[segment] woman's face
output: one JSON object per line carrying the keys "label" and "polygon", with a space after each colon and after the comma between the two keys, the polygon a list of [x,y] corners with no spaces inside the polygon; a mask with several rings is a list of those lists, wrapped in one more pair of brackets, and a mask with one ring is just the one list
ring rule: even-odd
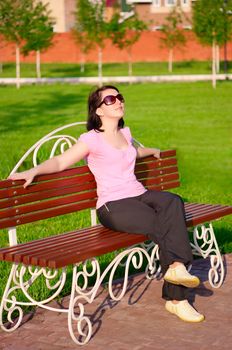
{"label": "woman's face", "polygon": [[[123,117],[124,113],[124,99],[122,102],[122,95],[116,90],[112,89],[108,89],[101,92],[101,105],[97,108],[96,113],[101,117],[108,117],[115,118],[119,119]],[[115,100],[114,96],[115,97],[118,96]]]}

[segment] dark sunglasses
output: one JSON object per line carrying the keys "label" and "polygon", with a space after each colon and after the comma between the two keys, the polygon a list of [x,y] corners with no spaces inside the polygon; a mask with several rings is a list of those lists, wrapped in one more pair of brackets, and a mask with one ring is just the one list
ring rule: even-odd
{"label": "dark sunglasses", "polygon": [[101,103],[99,104],[98,109],[103,103],[108,106],[114,104],[116,102],[116,98],[117,99],[121,102],[123,103],[124,101],[124,97],[120,94],[115,95],[117,96],[111,95],[105,96]]}

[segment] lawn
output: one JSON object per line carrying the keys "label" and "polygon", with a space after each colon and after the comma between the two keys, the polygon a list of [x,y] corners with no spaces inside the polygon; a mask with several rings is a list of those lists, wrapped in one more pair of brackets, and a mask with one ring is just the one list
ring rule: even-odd
{"label": "lawn", "polygon": [[[182,196],[187,201],[211,203],[231,204],[232,172],[231,158],[232,144],[231,132],[232,128],[232,117],[231,106],[232,86],[231,82],[222,82],[217,84],[217,89],[213,90],[210,83],[200,82],[201,83],[151,84],[118,85],[126,101],[125,123],[130,126],[133,136],[146,146],[158,147],[164,150],[171,148],[177,149],[181,176],[181,187],[174,191]],[[62,125],[86,119],[86,100],[91,87],[86,85],[74,85],[58,84],[54,85],[24,86],[17,90],[13,87],[0,87],[0,99],[1,103],[0,118],[0,130],[1,134],[0,145],[1,152],[0,163],[0,177],[5,178],[19,159],[28,148],[41,137],[52,130]],[[26,226],[18,230],[20,242],[29,240],[39,236],[46,236],[90,224],[86,213],[79,215],[73,214],[66,216],[63,223],[60,218],[48,220],[47,224],[41,223]],[[220,248],[224,252],[232,252],[232,217],[227,217],[214,223],[215,229]],[[1,296],[6,280],[6,275],[10,267],[9,263],[0,263],[0,271],[2,282],[0,289]],[[0,237],[0,246],[5,246],[7,242],[7,233],[3,230]],[[44,294],[43,287],[39,286],[35,293],[39,295]],[[85,130],[83,126],[72,132],[77,135]],[[101,260],[104,265],[109,257],[105,256]],[[31,165],[27,161],[23,168],[27,168]]]}
{"label": "lawn", "polygon": [[[41,64],[41,69],[42,77],[48,77],[46,78],[55,77],[89,77],[98,76],[98,68],[97,64],[89,63],[85,65],[85,70],[82,74],[79,64],[55,63],[47,64]],[[174,62],[173,67],[173,74],[211,74],[211,61],[184,61],[182,62]],[[168,71],[168,64],[165,62],[138,62],[133,64],[133,75],[137,76],[146,75],[163,75],[170,74]],[[128,76],[128,63],[105,63],[103,66],[103,76]],[[21,77],[36,77],[36,73],[35,64],[29,64],[21,63]],[[15,63],[4,63],[2,72],[0,72],[0,78],[15,77]],[[228,62],[228,73],[232,73],[232,62]],[[220,73],[224,73],[223,62],[222,60],[220,68]]]}

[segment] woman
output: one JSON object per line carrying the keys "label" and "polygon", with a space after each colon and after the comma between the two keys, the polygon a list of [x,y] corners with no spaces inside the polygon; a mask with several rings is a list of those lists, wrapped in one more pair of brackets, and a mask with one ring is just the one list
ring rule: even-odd
{"label": "woman", "polygon": [[25,179],[24,188],[32,182],[34,177],[41,174],[46,174],[64,170],[82,159],[87,158],[88,166],[96,178],[98,198],[97,205],[97,214],[100,222],[105,226],[114,230],[127,232],[148,234],[151,240],[158,244],[160,249],[160,261],[164,279],[162,297],[166,300],[165,309],[176,315],[182,320],[190,322],[201,322],[205,317],[198,312],[187,302],[188,288],[197,287],[200,282],[198,277],[189,274],[186,268],[192,261],[192,254],[185,222],[185,217],[183,201],[179,196],[168,192],[146,190],[140,182],[138,182],[134,174],[134,167],[136,158],[152,155],[159,159],[160,151],[154,148],[135,147],[129,128],[124,126],[124,99],[116,87],[109,85],[99,88],[89,95],[87,132],[81,135],[77,143],[64,153],[46,161],[27,171],[11,175],[9,179]]}

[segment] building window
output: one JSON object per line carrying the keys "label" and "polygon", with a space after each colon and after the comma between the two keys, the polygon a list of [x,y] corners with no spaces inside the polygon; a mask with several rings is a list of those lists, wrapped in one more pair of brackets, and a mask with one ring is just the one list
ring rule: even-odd
{"label": "building window", "polygon": [[160,0],[153,0],[153,5],[156,7],[160,7],[161,3],[160,5]]}
{"label": "building window", "polygon": [[176,0],[165,0],[165,5],[168,6],[172,6],[176,5]]}
{"label": "building window", "polygon": [[185,6],[189,5],[189,0],[182,0],[182,5]]}

